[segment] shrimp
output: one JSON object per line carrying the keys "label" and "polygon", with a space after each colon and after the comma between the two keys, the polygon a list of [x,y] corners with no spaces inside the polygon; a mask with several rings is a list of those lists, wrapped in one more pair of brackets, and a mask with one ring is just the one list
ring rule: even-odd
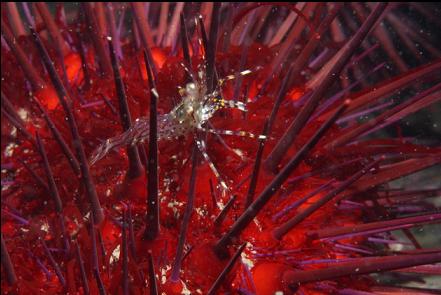
{"label": "shrimp", "polygon": [[[228,186],[207,153],[207,147],[206,140],[198,136],[198,131],[213,133],[219,135],[229,135],[263,139],[262,135],[257,137],[251,133],[242,131],[222,130],[213,129],[207,127],[209,121],[215,114],[218,110],[230,108],[239,110],[243,112],[247,112],[246,104],[242,102],[223,99],[220,87],[226,81],[234,79],[236,75],[230,75],[222,79],[218,79],[218,87],[209,94],[206,87],[204,71],[205,65],[199,68],[197,77],[196,79],[189,69],[182,65],[190,75],[193,81],[185,85],[185,87],[179,89],[181,100],[169,113],[158,115],[158,141],[175,139],[181,136],[185,136],[192,133],[196,144],[211,169],[218,180],[218,182],[224,190],[229,190]],[[142,143],[149,138],[149,117],[139,117],[128,130],[114,137],[108,139],[97,148],[92,154],[90,161],[91,166],[104,157],[111,151],[115,150],[128,145],[136,145]],[[242,76],[252,73],[251,69],[238,73]],[[156,90],[152,90],[153,94],[157,95]]]}

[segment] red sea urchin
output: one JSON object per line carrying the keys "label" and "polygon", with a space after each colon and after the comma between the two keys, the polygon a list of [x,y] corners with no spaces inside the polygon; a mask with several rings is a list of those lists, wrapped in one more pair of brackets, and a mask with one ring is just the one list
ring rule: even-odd
{"label": "red sea urchin", "polygon": [[[2,3],[2,106],[2,294],[283,294],[390,294],[401,293],[430,294],[430,290],[391,286],[373,279],[370,273],[393,271],[409,281],[419,278],[415,273],[440,274],[441,248],[423,246],[410,229],[418,226],[440,223],[441,215],[430,199],[440,195],[437,187],[392,188],[390,182],[441,163],[439,142],[422,143],[400,136],[381,137],[377,131],[393,124],[399,130],[400,120],[424,108],[434,106],[441,98],[441,52],[436,48],[437,36],[420,30],[440,24],[435,12],[420,4],[228,3],[140,3],[124,4],[96,2],[70,7],[58,4],[53,15],[45,3]],[[101,160],[91,165],[88,160],[107,139],[129,133],[121,149],[108,149]],[[192,101],[182,120],[167,120],[167,133],[161,119],[175,113],[184,99]],[[180,96],[197,80],[204,94],[200,96]],[[412,13],[425,17],[429,25],[412,22]],[[200,122],[195,112],[211,112],[208,121]],[[141,140],[133,141],[135,131],[145,132]],[[149,118],[139,131],[139,118]],[[239,74],[249,68],[249,76]]]}

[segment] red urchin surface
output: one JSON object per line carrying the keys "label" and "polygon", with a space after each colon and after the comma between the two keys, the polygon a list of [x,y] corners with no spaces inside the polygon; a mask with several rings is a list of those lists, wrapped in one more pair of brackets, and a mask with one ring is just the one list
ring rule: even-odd
{"label": "red urchin surface", "polygon": [[[122,4],[84,3],[73,9],[60,4],[53,15],[45,3],[26,4],[2,3],[2,246],[2,294],[296,294],[393,294],[402,292],[424,294],[432,291],[387,286],[374,280],[370,273],[394,271],[408,281],[420,278],[412,273],[439,274],[440,249],[422,245],[410,229],[418,226],[441,223],[441,212],[430,200],[440,192],[437,188],[392,189],[389,182],[440,164],[441,152],[436,143],[420,144],[412,138],[374,136],[387,127],[397,126],[403,118],[439,103],[441,95],[441,59],[433,35],[420,34],[419,24],[403,16],[409,9],[427,17],[429,23],[439,24],[435,13],[420,5],[289,3],[206,3],[199,4],[169,3],[140,3]],[[92,154],[122,134],[130,135],[118,147],[109,149],[97,162],[90,162]],[[205,89],[202,95],[191,96],[186,88],[194,84]],[[212,112],[204,122],[195,114],[199,111]],[[403,55],[394,47],[394,43],[404,44]],[[406,55],[417,57],[407,63]]]}

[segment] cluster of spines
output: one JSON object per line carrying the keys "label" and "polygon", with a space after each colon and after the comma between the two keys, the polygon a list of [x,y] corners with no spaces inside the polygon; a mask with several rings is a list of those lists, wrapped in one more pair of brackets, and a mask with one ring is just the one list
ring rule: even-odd
{"label": "cluster of spines", "polygon": [[[291,173],[315,146],[325,133],[343,113],[358,108],[407,84],[409,80],[424,76],[440,70],[440,62],[436,61],[430,65],[419,68],[408,74],[387,84],[372,97],[358,97],[354,104],[344,103],[334,112],[329,111],[326,121],[278,174],[268,186],[252,203],[254,186],[258,176],[263,146],[261,141],[247,200],[247,206],[243,214],[223,237],[215,244],[215,252],[222,256],[233,237],[238,236],[253,219],[287,179]],[[94,257],[97,257],[94,223],[100,223],[104,218],[94,186],[71,106],[70,96],[66,88],[67,78],[59,76],[37,32],[30,27],[31,34],[66,115],[72,137],[76,156],[65,142],[43,107],[36,102],[48,126],[76,174],[80,174],[88,195],[93,214],[90,215],[91,235]],[[381,12],[385,9],[386,4],[379,4],[364,21],[362,26],[340,52],[325,74],[324,79],[318,84],[285,134],[279,141],[264,163],[269,170],[276,171],[284,156],[305,124],[317,108],[325,93],[338,78],[351,57],[380,17]],[[97,53],[100,70],[103,76],[114,75],[122,124],[124,129],[130,128],[130,115],[119,70],[118,60],[111,41],[109,41],[110,60],[103,42],[93,5],[84,3],[85,16],[92,34],[93,45]],[[149,200],[148,205],[146,236],[153,241],[159,232],[159,210],[157,174],[157,136],[155,131],[156,99],[151,99],[149,155],[147,166]],[[62,205],[47,159],[42,142],[37,133],[35,137],[28,132],[2,92],[2,111],[8,119],[40,152],[48,180],[47,185],[36,173],[32,173],[37,181],[52,195],[56,205],[56,212],[62,216]],[[202,34],[207,60],[207,89],[213,89],[217,80],[215,62],[218,34],[220,4],[213,4],[209,36],[206,36],[204,23],[200,17]],[[427,254],[417,254],[417,259],[406,259],[400,256],[367,259],[359,274],[437,262],[441,259],[439,252]],[[151,93],[155,88],[154,82],[157,72],[150,50],[152,41],[148,23],[141,4],[133,2],[132,7],[139,35],[145,50],[145,59]],[[275,237],[280,239],[287,231],[341,192],[385,158],[382,157],[364,167],[356,174],[335,188],[301,216],[297,216],[274,231]],[[309,57],[318,45],[318,39],[311,38],[293,63],[289,67],[287,78],[283,81],[278,98],[269,120],[266,124],[264,134],[270,132],[280,101],[286,92],[285,86],[299,75]],[[361,186],[366,189],[438,163],[441,158],[437,155],[416,163],[409,160],[399,164],[405,169],[399,172],[380,168],[375,179],[365,178]],[[16,57],[35,91],[47,86],[27,58],[25,53],[14,40],[14,35],[2,18],[2,35]],[[334,278],[354,273],[354,263],[324,270],[287,273],[284,279],[293,284]],[[439,84],[420,95],[415,101],[425,99],[424,103],[402,106],[387,114],[393,115],[406,110],[395,118],[398,119],[435,101],[439,90]],[[64,44],[53,20],[45,5],[40,3],[37,7],[56,46],[57,54],[61,57]],[[366,124],[327,144],[329,149],[345,144],[370,130],[370,125]],[[137,147],[128,146],[129,162],[128,178],[139,176],[142,171]],[[124,293],[128,295],[127,260],[127,236],[125,225],[128,217],[124,214],[122,230]],[[314,33],[322,35],[333,21],[342,6],[337,4]],[[4,267],[7,272],[9,281],[14,282],[14,271],[2,237],[2,256],[5,260]],[[185,61],[191,64],[184,18],[181,13],[181,33]],[[242,244],[209,292],[214,292],[244,248]],[[66,283],[59,266],[42,240],[42,245],[62,284]],[[435,214],[428,214],[426,219],[406,221],[413,225],[432,221],[436,222],[440,217]],[[100,276],[97,263],[94,262],[94,273],[101,293],[105,292]],[[179,271],[179,262],[182,252],[178,248],[173,279],[177,279]],[[81,255],[78,243],[75,244],[80,268],[82,268]],[[332,237],[332,234],[310,233],[311,237]],[[377,225],[379,231],[391,226],[386,221]],[[376,119],[374,123],[387,121],[387,115]],[[185,230],[182,230],[179,239],[183,243],[185,239]],[[190,188],[195,183],[195,172],[192,172]],[[188,218],[184,218],[182,229],[185,229]],[[83,282],[84,291],[88,289],[87,282]],[[380,37],[387,46],[388,40]],[[195,148],[193,159],[197,158]],[[196,167],[196,159],[192,165]],[[191,210],[190,201],[187,206]],[[398,225],[404,224],[397,220]],[[151,262],[150,270],[154,269]],[[378,36],[383,35],[375,31]]]}

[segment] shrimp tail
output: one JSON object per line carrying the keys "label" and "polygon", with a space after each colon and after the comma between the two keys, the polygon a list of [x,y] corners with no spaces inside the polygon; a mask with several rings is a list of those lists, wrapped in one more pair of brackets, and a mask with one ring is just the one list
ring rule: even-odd
{"label": "shrimp tail", "polygon": [[89,161],[91,166],[106,156],[110,151],[116,150],[125,146],[135,145],[143,141],[149,137],[149,122],[148,118],[138,118],[134,123],[131,128],[124,132],[114,137],[108,139],[95,149],[91,156]]}

